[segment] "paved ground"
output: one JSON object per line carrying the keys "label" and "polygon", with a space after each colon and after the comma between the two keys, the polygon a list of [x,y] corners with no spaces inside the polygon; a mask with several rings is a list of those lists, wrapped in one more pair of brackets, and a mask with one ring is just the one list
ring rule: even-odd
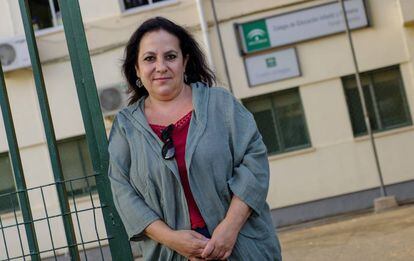
{"label": "paved ground", "polygon": [[377,214],[370,212],[345,216],[301,225],[290,228],[284,228],[279,231],[279,236],[281,241],[284,261],[305,261],[309,260],[316,261],[360,261],[358,260],[368,261],[372,260],[379,261],[383,260],[402,261],[414,261],[414,205],[407,205],[398,208]]}
{"label": "paved ground", "polygon": [[[292,227],[280,229],[278,234],[281,241],[284,261],[394,261],[414,261],[414,204],[411,204],[377,214],[370,212],[355,214],[320,220],[315,222],[302,224]],[[139,258],[135,260],[143,260]]]}

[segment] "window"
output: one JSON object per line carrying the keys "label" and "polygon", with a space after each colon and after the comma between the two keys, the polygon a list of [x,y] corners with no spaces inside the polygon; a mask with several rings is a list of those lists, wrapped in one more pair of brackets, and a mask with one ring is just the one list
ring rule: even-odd
{"label": "window", "polygon": [[[367,106],[368,114],[372,129],[375,132],[384,131],[412,124],[400,71],[398,67],[391,67],[361,74],[361,82],[363,89],[365,101]],[[349,76],[342,79],[351,120],[354,136],[359,136],[367,134],[366,124],[365,123],[356,82],[355,76]]]}
{"label": "window", "polygon": [[269,154],[274,154],[286,152],[304,148],[311,146],[310,142],[300,97],[298,88],[295,88],[275,93],[253,98],[244,101],[244,105],[252,112]]}
{"label": "window", "polygon": [[60,156],[62,167],[63,175],[65,180],[77,179],[71,182],[66,182],[66,187],[69,195],[79,195],[87,193],[91,190],[94,190],[96,186],[96,182],[94,177],[84,178],[87,176],[93,175],[93,170],[86,141],[84,136],[73,138],[65,140],[58,141],[58,148]]}
{"label": "window", "polygon": [[0,190],[0,213],[3,213],[13,211],[13,205],[16,210],[19,209],[19,205],[17,197],[17,194],[11,192],[16,192],[15,187],[12,169],[8,154],[3,152],[0,156],[0,171],[1,175]]}
{"label": "window", "polygon": [[61,17],[60,9],[57,0],[29,0],[29,6],[31,14],[34,30],[38,30],[57,26],[62,24]]}
{"label": "window", "polygon": [[140,7],[144,6],[153,5],[159,2],[172,1],[170,0],[121,0],[121,5],[123,6],[123,10],[128,10],[133,8]]}

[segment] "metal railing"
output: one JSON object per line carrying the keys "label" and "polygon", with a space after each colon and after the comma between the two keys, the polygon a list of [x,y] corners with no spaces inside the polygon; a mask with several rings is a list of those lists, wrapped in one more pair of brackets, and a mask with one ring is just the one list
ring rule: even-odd
{"label": "metal railing", "polygon": [[[90,179],[94,179],[96,175],[90,175],[90,176],[66,180],[61,182],[57,182],[30,188],[22,191],[12,192],[0,195],[3,198],[9,198],[12,208],[13,222],[5,223],[0,215],[0,225],[2,240],[3,238],[6,259],[0,259],[1,260],[9,260],[24,259],[35,256],[36,259],[42,254],[47,254],[57,260],[67,248],[78,250],[81,246],[81,253],[77,253],[75,260],[79,260],[80,256],[83,260],[88,260],[88,250],[92,247],[99,252],[99,257],[102,261],[109,258],[104,254],[104,246],[108,244],[108,240],[114,239],[113,237],[103,236],[105,229],[98,220],[102,213],[102,209],[108,207],[101,204],[93,189],[90,185],[86,197],[79,198],[72,194],[68,202],[69,212],[53,214],[50,213],[50,205],[45,198],[50,195],[50,191],[56,191],[58,187],[68,187],[73,190],[73,183],[79,180],[85,180],[89,185]],[[29,254],[24,251],[24,243],[25,239],[22,235],[21,229],[28,223],[35,226],[45,222],[47,225],[47,233],[41,232],[48,236],[51,248],[40,249],[35,252],[31,250]],[[21,210],[12,199],[16,194],[23,193],[27,194],[39,192],[41,196],[43,214],[28,221],[21,217]],[[72,236],[80,239],[80,241],[62,246],[57,246],[56,238],[60,236],[60,231],[55,231],[52,229],[53,223],[59,223],[65,217],[70,217],[74,220],[76,225],[72,231],[75,232]],[[11,255],[8,250],[8,241],[13,238],[13,234],[17,239],[20,249],[20,255]],[[85,227],[88,227],[89,236],[85,235]],[[91,236],[91,226],[95,235]],[[71,258],[74,259],[72,256],[73,252],[70,252]],[[96,260],[95,256],[92,260]],[[80,199],[83,202],[79,203]],[[47,240],[43,237],[42,240]]]}
{"label": "metal railing", "polygon": [[[46,254],[58,259],[63,250],[68,252],[71,260],[88,260],[87,249],[91,244],[98,248],[102,260],[108,259],[119,260],[133,260],[131,248],[124,228],[114,206],[107,173],[108,165],[107,139],[99,102],[78,0],[58,0],[62,16],[65,34],[83,120],[94,173],[90,176],[79,178],[86,179],[89,189],[89,198],[89,207],[80,207],[74,193],[68,194],[67,185],[73,191],[73,182],[79,179],[64,180],[62,169],[52,120],[35,36],[34,34],[28,0],[19,0],[19,4],[32,65],[34,79],[54,178],[54,183],[31,188],[27,188],[24,175],[3,72],[0,66],[0,103],[9,146],[9,154],[11,159],[15,181],[16,191],[0,196],[11,198],[17,194],[20,208],[12,201],[14,222],[7,224],[0,218],[1,236],[3,240],[6,260],[24,259],[39,260]],[[44,216],[34,218],[28,194],[35,192],[40,193],[44,211]],[[56,214],[49,213],[44,191],[53,188],[58,198],[60,213]],[[36,229],[41,222],[46,222],[51,248],[39,249],[39,233]],[[79,216],[88,213],[93,213],[90,226],[94,228],[95,237],[91,239],[85,237],[82,228],[82,222],[86,221]],[[66,244],[58,246],[51,223],[60,220],[63,224]],[[20,249],[20,255],[10,254],[9,233],[17,235]],[[97,218],[102,216],[105,227],[105,236],[101,236]],[[90,179],[95,179],[98,195],[94,196],[90,187]],[[104,254],[103,246],[109,244],[110,257]],[[99,200],[99,204],[94,203],[96,196]],[[82,206],[86,204],[83,200]]]}

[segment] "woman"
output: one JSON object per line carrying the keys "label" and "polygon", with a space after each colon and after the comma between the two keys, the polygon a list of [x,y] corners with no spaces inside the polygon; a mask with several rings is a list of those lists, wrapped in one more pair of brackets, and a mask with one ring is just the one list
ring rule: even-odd
{"label": "woman", "polygon": [[126,56],[123,68],[131,94],[130,105],[119,113],[114,121],[109,144],[110,161],[109,174],[115,204],[131,241],[140,241],[145,260],[281,260],[280,247],[273,228],[268,205],[265,201],[268,187],[269,174],[266,150],[251,114],[230,94],[222,88],[209,88],[215,81],[214,75],[208,67],[203,54],[192,36],[183,28],[164,18],[156,17],[143,23],[132,36],[126,48]]}

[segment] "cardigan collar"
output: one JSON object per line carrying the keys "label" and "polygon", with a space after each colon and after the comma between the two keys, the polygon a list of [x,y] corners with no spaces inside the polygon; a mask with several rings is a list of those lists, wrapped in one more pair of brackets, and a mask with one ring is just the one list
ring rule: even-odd
{"label": "cardigan collar", "polygon": [[[200,82],[189,84],[192,89],[192,98],[193,106],[195,114],[195,120],[200,124],[206,123],[207,114],[208,96],[208,88],[205,84]],[[150,131],[151,129],[148,123],[144,113],[144,103],[146,96],[140,98],[137,102],[127,107],[123,111],[128,112],[129,117],[134,118],[140,125],[144,130]]]}
{"label": "cardigan collar", "polygon": [[[187,135],[185,159],[188,173],[193,153],[206,127],[207,119],[207,110],[209,99],[209,87],[202,83],[198,82],[190,85],[192,89],[192,100],[194,109],[190,123],[189,131]],[[129,119],[134,127],[140,132],[141,132],[150,146],[159,157],[160,161],[163,161],[166,165],[173,172],[177,179],[180,179],[177,166],[175,160],[165,160],[162,158],[160,153],[163,143],[150,127],[144,113],[144,103],[145,97],[141,97],[137,102],[127,107],[120,112],[122,114]]]}

